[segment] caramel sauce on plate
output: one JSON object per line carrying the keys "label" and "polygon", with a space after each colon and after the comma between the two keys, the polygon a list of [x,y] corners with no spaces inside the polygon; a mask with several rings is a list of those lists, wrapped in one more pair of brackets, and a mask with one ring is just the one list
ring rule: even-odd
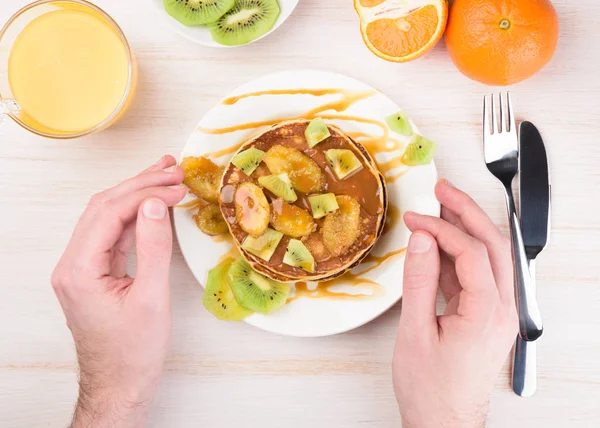
{"label": "caramel sauce on plate", "polygon": [[[364,91],[350,90],[338,88],[325,89],[279,89],[253,92],[227,98],[222,101],[222,105],[233,105],[246,98],[264,96],[293,95],[308,95],[318,97],[329,95],[339,95],[340,99],[326,103],[308,111],[303,115],[292,117],[282,117],[261,121],[251,122],[223,128],[209,128],[199,127],[198,131],[208,134],[218,135],[276,125],[284,121],[302,119],[311,120],[317,117],[330,120],[349,121],[373,125],[382,131],[377,135],[364,132],[346,132],[348,136],[362,145],[372,156],[388,183],[394,182],[409,169],[401,162],[401,154],[391,159],[381,162],[375,157],[381,153],[401,152],[404,147],[402,142],[391,137],[387,125],[381,121],[341,113],[357,102],[376,95],[377,91],[372,90]],[[304,297],[349,300],[361,300],[381,296],[385,291],[384,287],[363,276],[388,262],[392,258],[404,254],[406,247],[380,256],[368,254],[358,267],[333,280],[317,284],[315,289],[305,282],[296,282],[296,294],[288,302]],[[374,206],[369,199],[376,195],[358,188],[353,189],[340,181],[336,180],[325,159],[315,155],[311,156],[327,174],[327,190],[337,194],[351,194],[361,203],[361,210],[366,211],[366,207]],[[390,203],[388,207],[387,219],[383,234],[394,228],[402,219],[399,208]],[[212,238],[217,242],[230,242],[231,249],[221,257],[220,261],[239,257],[239,251],[233,243],[233,237],[229,234]],[[208,158],[218,158],[234,154],[247,141],[242,141],[227,148],[207,154]],[[361,289],[359,294],[335,291],[331,288],[342,285],[350,285]],[[206,203],[198,199],[176,206],[178,208],[195,209]],[[310,207],[308,201],[301,196],[296,204],[306,209]],[[336,113],[324,113],[332,110]]]}

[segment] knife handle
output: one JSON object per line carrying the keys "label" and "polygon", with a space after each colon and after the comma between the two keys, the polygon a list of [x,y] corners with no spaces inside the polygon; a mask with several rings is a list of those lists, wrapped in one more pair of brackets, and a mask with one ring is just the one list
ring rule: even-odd
{"label": "knife handle", "polygon": [[[527,342],[517,336],[515,347],[512,378],[513,391],[518,395],[522,397],[528,397],[534,394],[537,388],[537,346],[535,342]],[[534,291],[536,287],[535,272],[535,259],[529,260],[529,267]]]}
{"label": "knife handle", "polygon": [[516,212],[511,186],[506,186],[505,189],[509,219],[513,261],[514,265],[515,287],[516,301],[519,319],[519,323],[520,337],[526,341],[533,341],[539,338],[543,332],[543,328],[541,316],[532,284],[532,279],[528,268],[523,239],[521,232],[519,219]]}

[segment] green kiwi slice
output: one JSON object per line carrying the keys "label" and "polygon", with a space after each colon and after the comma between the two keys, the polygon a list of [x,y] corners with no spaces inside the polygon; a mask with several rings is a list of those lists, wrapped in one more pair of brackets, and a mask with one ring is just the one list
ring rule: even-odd
{"label": "green kiwi slice", "polygon": [[232,158],[231,163],[240,169],[249,177],[256,169],[262,161],[265,154],[263,151],[255,148],[251,148],[237,154]]}
{"label": "green kiwi slice", "polygon": [[364,167],[352,150],[344,149],[330,149],[325,152],[326,158],[337,177],[341,180],[362,169]]}
{"label": "green kiwi slice", "polygon": [[208,311],[218,319],[229,321],[240,321],[253,313],[239,304],[235,298],[230,285],[230,281],[228,273],[234,259],[227,259],[211,270],[209,272],[203,299],[203,305]]}
{"label": "green kiwi slice", "polygon": [[407,115],[403,111],[399,111],[386,117],[385,120],[389,128],[393,131],[397,133],[405,136],[409,136],[413,134],[412,126]]}
{"label": "green kiwi slice", "polygon": [[318,144],[331,136],[331,134],[327,126],[322,118],[316,118],[310,122],[305,131],[305,137],[309,146],[312,148]]}
{"label": "green kiwi slice", "polygon": [[184,25],[189,26],[194,26],[208,24],[218,19],[234,7],[236,0],[163,0],[163,4],[167,13]]}
{"label": "green kiwi slice", "polygon": [[266,176],[259,177],[258,181],[264,188],[268,190],[276,196],[282,199],[287,202],[293,202],[297,200],[297,196],[292,186],[292,184],[287,173],[283,173],[279,174],[275,174]]}
{"label": "green kiwi slice", "polygon": [[242,244],[242,249],[247,251],[268,262],[275,252],[277,247],[283,236],[281,232],[268,228],[262,235],[256,238],[250,235],[248,235]]}
{"label": "green kiwi slice", "polygon": [[287,265],[295,267],[299,267],[306,271],[311,273],[314,272],[315,264],[314,258],[310,252],[300,240],[295,239],[291,239],[288,245],[283,261]]}
{"label": "green kiwi slice", "polygon": [[262,36],[271,30],[276,22],[280,12],[280,8],[277,0],[237,0],[235,6],[224,15],[209,25],[210,30],[214,41],[223,45],[233,46],[246,44]]}
{"label": "green kiwi slice", "polygon": [[404,164],[408,166],[413,166],[429,164],[432,160],[437,149],[437,144],[419,135],[416,135],[412,142],[407,146],[401,159]]}
{"label": "green kiwi slice", "polygon": [[313,218],[318,219],[323,217],[329,213],[336,211],[339,207],[337,202],[336,197],[332,192],[327,194],[314,195],[308,197],[312,212]]}
{"label": "green kiwi slice", "polygon": [[238,303],[244,307],[256,312],[264,314],[268,314],[284,306],[290,291],[289,285],[275,281],[264,276],[253,270],[247,261],[242,256],[233,262],[229,270],[229,277],[232,291]]}

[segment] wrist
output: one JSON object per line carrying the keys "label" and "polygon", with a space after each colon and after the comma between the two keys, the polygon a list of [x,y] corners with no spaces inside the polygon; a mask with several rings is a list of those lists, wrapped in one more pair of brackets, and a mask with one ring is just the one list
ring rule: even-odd
{"label": "wrist", "polygon": [[437,413],[439,414],[431,413],[427,415],[402,415],[402,428],[485,428],[487,416],[487,407],[484,408],[475,408],[467,412],[460,412],[456,411]]}

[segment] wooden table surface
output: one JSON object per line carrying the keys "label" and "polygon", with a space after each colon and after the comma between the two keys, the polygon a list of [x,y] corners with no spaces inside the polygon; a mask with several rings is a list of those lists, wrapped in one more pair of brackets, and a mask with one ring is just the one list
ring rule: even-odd
{"label": "wooden table surface", "polygon": [[[77,392],[74,347],[48,279],[89,196],[131,175],[168,153],[177,156],[202,115],[227,93],[244,82],[275,71],[300,68],[320,68],[347,74],[383,90],[412,116],[424,134],[440,144],[436,159],[441,175],[470,193],[505,231],[507,222],[502,190],[483,164],[481,141],[481,107],[483,95],[493,89],[466,79],[451,64],[442,41],[427,57],[408,64],[392,64],[376,58],[363,45],[351,0],[301,0],[292,17],[275,33],[258,43],[236,50],[202,48],[179,36],[160,18],[148,0],[96,0],[122,25],[140,62],[139,93],[130,111],[118,125],[97,135],[72,141],[43,140],[7,122],[0,132],[0,427],[58,427],[67,425]],[[545,335],[539,342],[539,390],[533,398],[520,399],[510,391],[508,364],[497,381],[488,427],[600,427],[600,339],[598,317],[600,306],[600,224],[598,190],[600,186],[600,4],[594,0],[553,1],[561,19],[561,34],[555,58],[539,75],[511,88],[518,118],[531,120],[539,126],[546,143],[552,169],[553,225],[551,244],[538,260],[539,302],[545,318]],[[246,325],[217,322],[201,306],[202,290],[190,272],[176,244],[172,270],[173,318],[173,345],[165,369],[164,380],[147,424],[151,427],[186,427],[389,428],[401,426],[391,385],[390,364],[400,305],[366,326],[346,334],[320,339],[299,339],[272,335]],[[27,0],[1,0],[0,21],[4,21]]]}

